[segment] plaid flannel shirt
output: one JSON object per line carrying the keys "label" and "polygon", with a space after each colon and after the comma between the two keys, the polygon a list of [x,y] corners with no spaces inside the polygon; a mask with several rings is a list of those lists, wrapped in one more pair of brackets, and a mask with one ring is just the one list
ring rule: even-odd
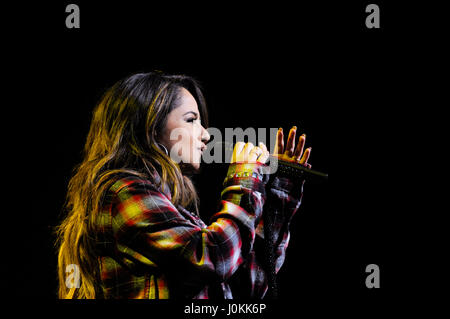
{"label": "plaid flannel shirt", "polygon": [[152,182],[133,176],[124,177],[117,180],[106,194],[103,208],[97,219],[97,246],[100,271],[100,285],[104,298],[153,299],[182,298],[202,299],[213,298],[263,298],[267,290],[267,279],[261,264],[262,250],[264,237],[262,216],[267,191],[272,192],[277,202],[275,206],[274,242],[276,249],[276,272],[282,267],[289,238],[289,222],[300,204],[302,191],[287,179],[275,178],[271,184],[266,187],[267,175],[262,174],[262,164],[236,163],[230,165],[225,181],[218,212],[213,215],[208,226],[198,217],[182,207],[175,207],[171,202],[171,195],[156,188]]}

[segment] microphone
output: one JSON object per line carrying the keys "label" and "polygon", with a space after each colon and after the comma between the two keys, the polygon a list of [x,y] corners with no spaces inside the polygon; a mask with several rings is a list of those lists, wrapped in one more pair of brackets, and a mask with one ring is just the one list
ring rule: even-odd
{"label": "microphone", "polygon": [[[281,160],[276,156],[270,154],[269,158],[265,164],[269,167],[264,168],[264,173],[274,176],[276,175],[281,176],[297,178],[303,178],[315,184],[319,184],[321,183],[328,182],[328,174],[314,170],[308,168],[298,163],[289,161]],[[230,158],[234,148],[233,144],[228,142],[216,141],[208,144],[210,148],[212,143],[212,147],[221,146],[223,151],[229,155],[226,157]],[[220,160],[222,157],[220,154]]]}
{"label": "microphone", "polygon": [[303,178],[310,181],[314,183],[322,183],[328,181],[328,174],[314,170],[308,168],[299,163],[281,160],[276,156],[270,155],[268,162],[269,168],[269,174],[275,174],[280,176],[284,176],[298,178]]}

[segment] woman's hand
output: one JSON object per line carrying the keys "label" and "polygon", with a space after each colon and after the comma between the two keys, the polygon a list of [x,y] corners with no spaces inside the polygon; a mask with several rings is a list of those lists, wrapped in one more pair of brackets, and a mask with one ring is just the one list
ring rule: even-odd
{"label": "woman's hand", "polygon": [[240,162],[252,162],[252,163],[256,162],[265,163],[269,157],[270,154],[266,147],[263,143],[259,143],[259,147],[255,146],[251,143],[237,142],[234,148],[232,156],[231,163]]}
{"label": "woman's hand", "polygon": [[295,148],[295,142],[297,126],[293,126],[290,130],[287,141],[286,146],[284,146],[284,140],[283,129],[281,128],[278,129],[274,153],[273,155],[278,157],[281,160],[300,163],[301,164],[308,168],[311,168],[311,164],[307,163],[311,153],[311,146],[304,151],[306,136],[304,133],[299,138],[297,146]]}

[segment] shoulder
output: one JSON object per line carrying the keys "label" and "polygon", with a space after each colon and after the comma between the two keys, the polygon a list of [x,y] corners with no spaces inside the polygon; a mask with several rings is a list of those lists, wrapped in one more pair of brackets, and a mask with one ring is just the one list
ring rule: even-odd
{"label": "shoulder", "polygon": [[164,211],[172,211],[176,209],[171,202],[169,197],[163,192],[150,180],[136,176],[131,175],[127,176],[123,176],[114,182],[110,188],[110,192],[113,196],[112,204],[115,212],[113,215],[119,214],[123,216],[125,220],[144,217],[149,213]]}
{"label": "shoulder", "polygon": [[157,191],[157,188],[152,181],[135,175],[125,175],[127,176],[122,176],[113,183],[109,189],[113,194],[116,194],[128,192],[140,192],[148,190],[149,191]]}
{"label": "shoulder", "polygon": [[109,189],[109,204],[107,213],[112,233],[118,236],[127,236],[128,231],[132,230],[143,229],[153,224],[165,222],[169,219],[175,219],[171,216],[177,212],[175,208],[168,197],[158,189],[152,181],[136,176],[130,175],[128,176],[122,176],[112,183]]}
{"label": "shoulder", "polygon": [[126,193],[148,193],[150,194],[159,193],[164,196],[171,200],[172,196],[169,188],[166,183],[163,188],[158,181],[160,180],[159,176],[155,176],[154,178],[150,179],[131,174],[122,174],[116,178],[109,188],[109,193],[115,195]]}

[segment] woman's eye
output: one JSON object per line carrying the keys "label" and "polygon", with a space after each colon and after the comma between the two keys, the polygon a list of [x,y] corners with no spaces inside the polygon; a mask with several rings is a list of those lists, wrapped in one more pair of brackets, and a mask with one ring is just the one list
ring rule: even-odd
{"label": "woman's eye", "polygon": [[197,119],[195,118],[188,118],[186,121],[190,123],[192,123]]}

